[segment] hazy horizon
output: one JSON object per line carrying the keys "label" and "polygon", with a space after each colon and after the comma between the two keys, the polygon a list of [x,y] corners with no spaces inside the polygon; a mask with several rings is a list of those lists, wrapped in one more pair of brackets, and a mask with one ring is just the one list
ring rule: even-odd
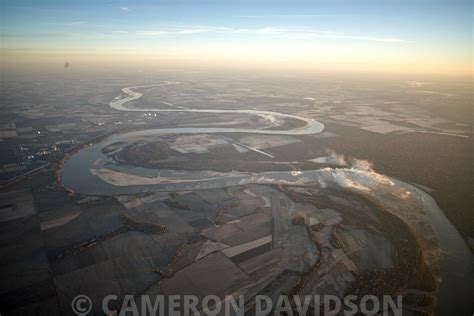
{"label": "hazy horizon", "polygon": [[472,76],[472,61],[471,32],[472,6],[470,1],[455,1],[448,3],[437,1],[400,1],[396,3],[359,1],[348,4],[341,1],[298,2],[280,1],[241,1],[237,3],[208,1],[109,1],[105,2],[87,1],[74,2],[54,1],[6,1],[2,2],[2,69],[9,69],[62,67],[66,62],[83,69],[102,67],[116,67],[129,68],[168,67],[285,70],[311,72],[371,73],[451,76]]}

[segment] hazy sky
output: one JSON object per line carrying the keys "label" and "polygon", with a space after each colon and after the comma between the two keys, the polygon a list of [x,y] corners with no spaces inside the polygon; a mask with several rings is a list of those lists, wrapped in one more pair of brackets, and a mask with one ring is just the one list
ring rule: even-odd
{"label": "hazy sky", "polygon": [[39,0],[0,0],[2,15],[2,63],[42,63],[61,60],[85,64],[100,61],[145,63],[151,61],[194,62],[213,65],[243,65],[247,67],[279,67],[334,70],[356,70],[453,74],[470,74],[472,69],[472,1],[466,1],[293,1],[263,0],[241,1],[220,0],[210,1],[191,0],[149,1],[112,1],[90,0],[63,1]]}

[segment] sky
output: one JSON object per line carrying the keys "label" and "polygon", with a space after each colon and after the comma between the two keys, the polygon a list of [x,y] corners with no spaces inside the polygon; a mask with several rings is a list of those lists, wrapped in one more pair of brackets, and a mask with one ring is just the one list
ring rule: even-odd
{"label": "sky", "polygon": [[193,0],[152,1],[148,0],[125,1],[87,0],[74,1],[42,0],[0,0],[2,65],[67,63],[93,66],[98,63],[137,64],[145,65],[152,62],[257,68],[292,68],[301,70],[403,72],[449,75],[472,75],[472,32],[473,10],[471,1],[387,1],[338,1],[222,0],[209,1]]}

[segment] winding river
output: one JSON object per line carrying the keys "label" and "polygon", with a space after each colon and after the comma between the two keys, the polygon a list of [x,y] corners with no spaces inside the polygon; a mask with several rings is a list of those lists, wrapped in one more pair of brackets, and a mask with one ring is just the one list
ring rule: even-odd
{"label": "winding river", "polygon": [[167,134],[202,133],[239,133],[281,135],[306,135],[319,133],[324,130],[324,125],[315,120],[298,116],[270,111],[249,110],[193,109],[178,107],[174,109],[160,109],[127,107],[126,105],[142,96],[136,89],[158,86],[179,84],[179,82],[168,81],[157,85],[138,86],[121,89],[125,96],[116,98],[108,104],[115,110],[139,112],[184,112],[207,113],[233,113],[283,119],[288,118],[304,122],[304,126],[289,130],[277,130],[211,127],[207,128],[184,127],[157,129],[149,129],[114,135],[94,145],[85,147],[67,160],[60,172],[60,180],[63,186],[75,192],[94,195],[132,194],[140,192],[175,191],[217,188],[255,183],[260,184],[284,184],[307,185],[314,183],[321,185],[338,185],[349,189],[367,192],[377,198],[388,192],[402,197],[407,195],[420,201],[435,233],[443,253],[441,260],[441,282],[436,312],[441,315],[449,314],[460,315],[467,311],[472,314],[470,296],[474,291],[474,257],[461,236],[439,208],[431,196],[413,185],[375,173],[371,170],[363,170],[351,168],[331,169],[330,168],[293,172],[288,171],[255,173],[241,172],[186,171],[149,169],[118,164],[101,152],[105,146],[118,142],[125,142],[142,137]]}
{"label": "winding river", "polygon": [[230,109],[192,109],[180,107],[175,109],[138,108],[123,106],[125,104],[140,98],[142,94],[131,89],[154,87],[179,84],[179,82],[166,81],[165,83],[154,85],[138,86],[123,88],[122,91],[126,96],[122,98],[116,98],[109,103],[110,107],[119,111],[138,112],[187,112],[200,113],[223,114],[241,114],[252,115],[267,118],[279,118],[283,119],[287,118],[301,121],[305,124],[302,127],[290,130],[245,129],[229,128],[178,128],[152,129],[126,134],[130,136],[149,136],[161,134],[201,133],[246,133],[261,134],[284,135],[306,135],[319,133],[324,130],[324,125],[315,120],[294,115],[270,111],[244,109],[240,110]]}

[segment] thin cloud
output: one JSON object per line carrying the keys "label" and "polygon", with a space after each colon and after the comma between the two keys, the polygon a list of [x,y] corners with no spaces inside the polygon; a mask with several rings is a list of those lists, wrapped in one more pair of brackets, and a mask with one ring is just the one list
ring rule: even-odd
{"label": "thin cloud", "polygon": [[69,23],[66,25],[71,25],[71,26],[75,25],[79,25],[84,24],[88,21],[76,21],[74,22]]}
{"label": "thin cloud", "polygon": [[217,27],[184,27],[182,28],[164,28],[149,30],[127,31],[113,31],[114,34],[125,34],[150,37],[172,35],[191,35],[203,33],[224,34],[244,34],[256,36],[268,36],[279,37],[296,40],[323,39],[354,40],[387,43],[404,43],[409,42],[403,39],[392,37],[382,37],[362,35],[355,35],[329,31],[324,31],[301,28],[288,28],[268,27],[251,29],[247,28]]}
{"label": "thin cloud", "polygon": [[397,38],[387,38],[383,37],[383,38],[379,37],[361,36],[356,36],[341,34],[333,34],[335,35],[327,36],[328,37],[329,37],[337,39],[344,39],[353,40],[370,41],[380,42],[391,43],[405,43],[409,41]]}
{"label": "thin cloud", "polygon": [[120,11],[121,10],[129,12],[132,11],[127,7],[120,7]]}
{"label": "thin cloud", "polygon": [[[174,29],[170,29],[164,28],[166,29],[145,30],[131,31],[122,30],[118,30],[112,31],[112,34],[121,34],[128,35],[143,36],[150,37],[168,35],[190,35],[194,34],[207,32],[211,32],[211,29],[201,28],[192,28]],[[214,32],[217,30],[213,30]]]}
{"label": "thin cloud", "polygon": [[114,34],[130,34],[130,32],[122,30],[116,30],[111,32]]}
{"label": "thin cloud", "polygon": [[237,16],[241,18],[256,19],[302,19],[315,18],[326,17],[329,15],[309,14],[297,14],[293,15],[245,15]]}

